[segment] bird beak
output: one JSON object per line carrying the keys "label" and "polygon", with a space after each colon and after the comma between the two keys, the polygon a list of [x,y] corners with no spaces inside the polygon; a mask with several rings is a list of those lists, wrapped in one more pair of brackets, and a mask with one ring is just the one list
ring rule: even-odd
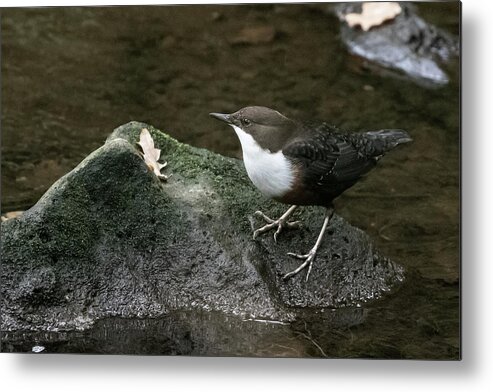
{"label": "bird beak", "polygon": [[214,113],[209,113],[210,116],[224,122],[228,124],[232,124],[232,119],[230,114]]}

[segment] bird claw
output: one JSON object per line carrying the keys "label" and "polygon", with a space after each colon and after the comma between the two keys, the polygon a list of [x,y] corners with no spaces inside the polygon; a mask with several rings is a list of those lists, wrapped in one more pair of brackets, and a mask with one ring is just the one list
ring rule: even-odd
{"label": "bird claw", "polygon": [[298,259],[305,260],[299,267],[292,271],[286,274],[281,278],[284,280],[286,280],[302,271],[304,269],[308,267],[307,274],[305,280],[307,282],[311,272],[314,260],[316,256],[316,251],[317,250],[313,249],[307,254],[302,255],[290,252],[286,253],[290,256],[294,257]]}
{"label": "bird claw", "polygon": [[307,255],[302,255],[291,252],[288,252],[287,255],[300,259],[305,260]]}
{"label": "bird claw", "polygon": [[274,221],[274,220],[266,215],[261,211],[255,211],[253,215],[259,217],[263,219],[268,223],[273,223]]}
{"label": "bird claw", "polygon": [[286,227],[290,229],[294,229],[301,228],[302,226],[302,221],[296,221],[292,222],[286,222]]}
{"label": "bird claw", "polygon": [[258,235],[266,232],[275,228],[277,228],[273,236],[275,242],[277,243],[277,238],[284,228],[291,229],[295,229],[301,227],[301,221],[287,222],[288,217],[282,218],[284,217],[278,218],[280,219],[275,220],[267,216],[261,211],[256,211],[253,215],[264,219],[267,223],[267,224],[258,229],[255,230],[253,234],[253,239],[256,239]]}

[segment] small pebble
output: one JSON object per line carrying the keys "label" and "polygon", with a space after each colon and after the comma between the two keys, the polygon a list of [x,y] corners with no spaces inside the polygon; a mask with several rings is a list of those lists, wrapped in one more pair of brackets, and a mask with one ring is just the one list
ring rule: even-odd
{"label": "small pebble", "polygon": [[37,353],[39,353],[45,350],[45,347],[43,346],[36,346],[32,347],[32,352]]}

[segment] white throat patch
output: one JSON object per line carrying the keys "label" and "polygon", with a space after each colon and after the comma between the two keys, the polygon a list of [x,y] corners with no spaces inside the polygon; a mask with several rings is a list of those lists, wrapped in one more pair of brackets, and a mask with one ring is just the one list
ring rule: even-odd
{"label": "white throat patch", "polygon": [[285,194],[290,190],[294,180],[291,164],[281,151],[273,153],[266,149],[261,148],[251,135],[245,132],[237,126],[231,125],[235,131],[239,139],[242,146],[244,164],[248,175],[254,185],[267,197],[279,197]]}

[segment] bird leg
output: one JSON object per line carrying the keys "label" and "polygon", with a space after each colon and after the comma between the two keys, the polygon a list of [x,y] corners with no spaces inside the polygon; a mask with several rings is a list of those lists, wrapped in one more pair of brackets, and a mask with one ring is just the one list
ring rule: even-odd
{"label": "bird leg", "polygon": [[301,222],[300,221],[290,222],[287,221],[290,215],[295,211],[298,206],[292,205],[279,219],[275,220],[270,218],[260,211],[256,211],[253,215],[263,218],[267,223],[266,225],[254,231],[253,236],[254,240],[259,234],[262,234],[272,229],[277,228],[276,232],[274,234],[274,241],[277,242],[277,237],[284,227],[290,229],[299,227]]}
{"label": "bird leg", "polygon": [[323,239],[328,224],[334,213],[334,209],[332,207],[328,207],[326,215],[320,233],[316,242],[312,249],[308,253],[304,255],[297,254],[289,252],[288,255],[304,260],[304,261],[299,267],[292,271],[284,275],[282,279],[285,280],[297,274],[302,270],[308,266],[308,270],[305,281],[307,282],[312,269],[314,259]]}

